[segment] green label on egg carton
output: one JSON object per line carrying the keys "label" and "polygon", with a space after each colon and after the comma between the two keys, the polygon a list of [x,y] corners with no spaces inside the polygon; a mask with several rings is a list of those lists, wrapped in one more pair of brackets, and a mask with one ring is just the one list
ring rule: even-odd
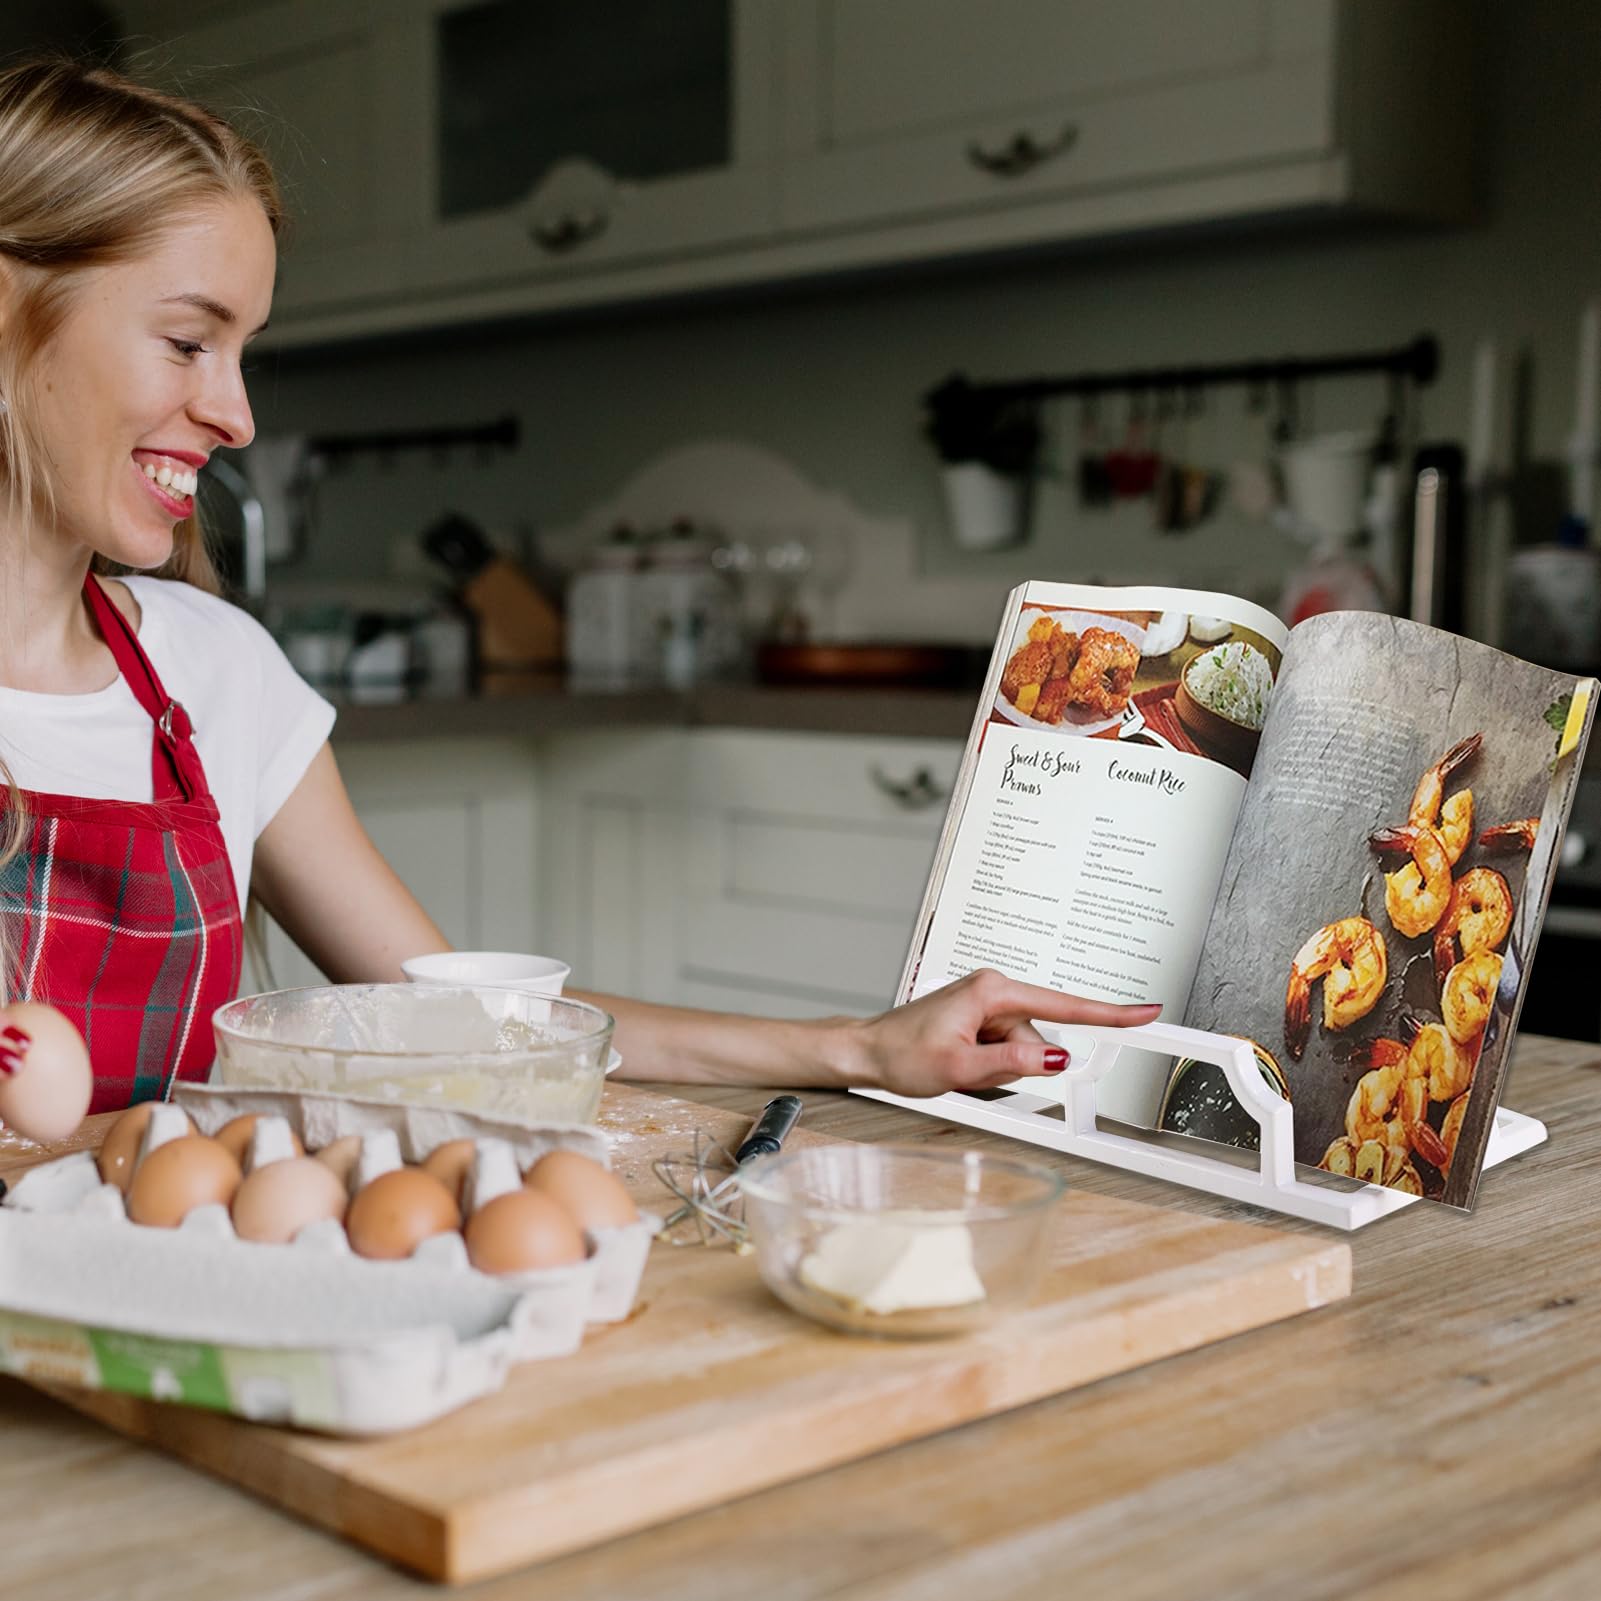
{"label": "green label on egg carton", "polygon": [[338,1417],[337,1390],[329,1360],[323,1353],[303,1350],[274,1351],[234,1348],[93,1328],[0,1310],[0,1370],[40,1382],[69,1384],[237,1413],[264,1421],[292,1418],[299,1422],[332,1421]]}
{"label": "green label on egg carton", "polygon": [[230,1410],[230,1392],[218,1350],[208,1344],[160,1339],[126,1332],[93,1329],[86,1331],[99,1361],[101,1387],[131,1394],[224,1410]]}

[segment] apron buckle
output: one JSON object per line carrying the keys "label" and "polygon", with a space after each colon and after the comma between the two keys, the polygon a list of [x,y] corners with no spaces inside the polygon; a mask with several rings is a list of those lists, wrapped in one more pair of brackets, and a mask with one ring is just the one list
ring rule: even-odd
{"label": "apron buckle", "polygon": [[193,730],[186,712],[180,703],[175,700],[170,700],[158,719],[158,725],[163,735],[170,739],[187,739]]}

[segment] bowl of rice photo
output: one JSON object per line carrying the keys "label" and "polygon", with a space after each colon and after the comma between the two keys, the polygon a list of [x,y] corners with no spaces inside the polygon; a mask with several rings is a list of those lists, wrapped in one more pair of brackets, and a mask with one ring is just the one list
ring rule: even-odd
{"label": "bowl of rice photo", "polygon": [[1248,776],[1260,739],[1273,686],[1273,669],[1266,655],[1245,641],[1230,641],[1208,647],[1192,659],[1183,670],[1174,697],[1174,708],[1181,722],[1203,750]]}

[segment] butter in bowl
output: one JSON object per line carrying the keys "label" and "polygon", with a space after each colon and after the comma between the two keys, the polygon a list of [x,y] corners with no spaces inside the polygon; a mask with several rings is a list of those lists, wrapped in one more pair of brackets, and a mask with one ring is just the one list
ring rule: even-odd
{"label": "butter in bowl", "polygon": [[1033,1299],[1048,1257],[1050,1228],[1064,1183],[1054,1171],[1038,1163],[973,1151],[932,1151],[919,1147],[841,1144],[809,1147],[757,1159],[738,1171],[737,1182],[745,1200],[745,1220],[762,1280],[785,1305],[841,1332],[903,1338],[957,1335],[986,1326]]}

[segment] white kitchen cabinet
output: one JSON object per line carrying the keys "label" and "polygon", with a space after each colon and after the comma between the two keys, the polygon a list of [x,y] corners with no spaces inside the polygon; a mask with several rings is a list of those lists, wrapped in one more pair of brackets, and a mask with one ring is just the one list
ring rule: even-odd
{"label": "white kitchen cabinet", "polygon": [[[765,0],[684,0],[672,7],[640,8],[634,0],[601,0],[578,8],[558,0],[281,0],[184,31],[181,59],[208,69],[197,91],[260,135],[284,178],[292,215],[268,344],[324,327],[352,330],[450,320],[452,299],[464,293],[573,298],[559,286],[759,239],[771,231],[776,192],[771,170],[776,10]],[[142,0],[123,0],[123,18],[137,29]]]}
{"label": "white kitchen cabinet", "polygon": [[690,735],[677,995],[684,1003],[790,1016],[880,1011],[893,999],[961,754],[961,741],[699,730]]}
{"label": "white kitchen cabinet", "polygon": [[[683,729],[647,730],[597,727],[595,731],[550,738],[542,743],[539,848],[541,895],[538,949],[572,964],[572,987],[667,1003],[681,999],[678,968],[685,786],[691,736]],[[608,700],[596,696],[597,725],[605,722]]]}
{"label": "white kitchen cabinet", "polygon": [[1465,87],[1463,22],[1451,6],[1427,0],[1377,6],[1355,0],[939,0],[788,0],[782,222],[786,231],[895,228],[907,253],[938,251],[942,235],[954,251],[990,244],[1078,236],[1310,206],[1368,206],[1426,216],[1461,215],[1469,192]]}
{"label": "white kitchen cabinet", "polygon": [[[538,740],[441,740],[351,745],[338,752],[353,804],[380,849],[456,947],[532,950],[571,962],[573,987],[667,1003],[788,1017],[879,1011],[892,1001],[962,751],[960,740],[673,728],[599,727]],[[275,925],[269,928],[270,973],[246,971],[244,988],[323,982],[322,976]]]}
{"label": "white kitchen cabinet", "polygon": [[[1452,0],[764,0],[685,0],[671,8],[614,0],[579,8],[554,0],[281,0],[217,13],[195,2],[198,25],[174,40],[173,59],[206,70],[197,87],[226,110],[248,103],[285,175],[295,217],[266,344],[294,344],[1111,236],[1279,216],[1353,214],[1460,220],[1470,201],[1470,26]],[[120,0],[132,30],[155,0]]]}
{"label": "white kitchen cabinet", "polygon": [[566,735],[545,743],[540,808],[546,951],[573,963],[573,985],[675,1004],[780,1016],[810,1016],[882,1009],[894,992],[961,751],[960,741],[699,729]]}
{"label": "white kitchen cabinet", "polygon": [[[539,887],[535,856],[538,827],[538,762],[534,746],[523,740],[443,740],[339,746],[335,748],[352,803],[375,844],[456,948],[539,950]],[[242,982],[247,989],[321,983],[324,976],[275,924],[268,922],[268,973],[253,973],[248,963]]]}
{"label": "white kitchen cabinet", "polygon": [[[283,0],[244,7],[195,6],[192,25],[175,29],[167,12],[147,18],[144,0],[122,0],[119,10],[147,69],[164,86],[202,98],[262,143],[274,164],[290,213],[274,300],[274,319],[290,320],[315,304],[381,301],[404,294],[406,251],[395,244],[413,222],[412,118],[401,76],[412,68],[408,36],[395,26],[396,0]],[[148,50],[151,37],[162,38],[165,48]]]}
{"label": "white kitchen cabinet", "polygon": [[763,238],[773,227],[773,68],[776,9],[766,0],[676,0],[672,6],[640,7],[635,0],[595,0],[577,8],[563,0],[408,0],[423,53],[415,118],[428,137],[418,153],[418,229],[411,243],[406,277],[414,293],[443,294],[587,278]]}

